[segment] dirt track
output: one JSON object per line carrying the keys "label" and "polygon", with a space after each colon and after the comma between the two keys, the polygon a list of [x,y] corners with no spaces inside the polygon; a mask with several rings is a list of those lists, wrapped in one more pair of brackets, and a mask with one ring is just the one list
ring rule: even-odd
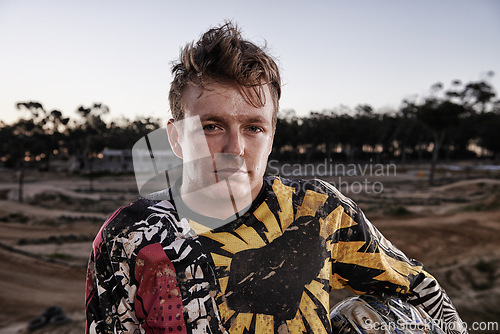
{"label": "dirt track", "polygon": [[[389,215],[382,210],[373,210],[374,204],[363,204],[363,198],[358,199],[361,207],[368,206],[367,215],[385,236],[408,255],[423,262],[428,270],[435,275],[447,291],[465,320],[472,321],[499,319],[500,291],[498,281],[500,277],[500,244],[497,239],[500,234],[500,207],[498,203],[498,180],[487,181],[483,180],[439,187],[432,190],[424,189],[419,193],[398,185],[387,189],[387,196],[380,201],[414,199],[427,193],[428,198],[447,199],[442,205],[426,206],[419,201],[407,206],[414,214],[397,216]],[[91,246],[91,241],[69,242],[49,238],[71,234],[92,237],[98,230],[102,221],[94,221],[95,217],[104,219],[106,215],[100,210],[95,212],[77,210],[86,202],[72,202],[63,208],[50,207],[57,198],[43,205],[20,204],[4,200],[0,201],[0,225],[0,242],[21,252],[27,252],[36,256],[27,256],[0,247],[0,289],[2,296],[0,303],[0,333],[24,333],[29,320],[39,315],[46,307],[60,305],[73,319],[71,326],[58,328],[46,328],[44,332],[59,333],[80,333],[83,325],[85,270],[84,266]],[[487,209],[479,206],[479,211],[471,211],[470,204],[488,202],[493,202]],[[466,195],[474,200],[464,202],[449,200]],[[124,198],[119,197],[118,204],[134,197],[132,192]],[[46,261],[41,258],[67,262],[70,266]],[[18,243],[23,237],[29,241],[25,246]],[[117,198],[113,192],[100,195]],[[65,254],[73,254],[67,258],[59,258]],[[88,201],[88,198],[79,198],[80,201]]]}
{"label": "dirt track", "polygon": [[46,308],[53,305],[61,305],[66,312],[82,311],[84,302],[85,267],[76,268],[40,260],[11,252],[0,247],[0,261],[2,265],[0,269],[0,289],[2,296],[0,303],[0,328],[20,320],[28,320],[38,315]]}
{"label": "dirt track", "polygon": [[496,211],[490,212],[463,212],[452,214],[423,216],[412,218],[375,217],[372,221],[380,229],[383,234],[410,257],[417,259],[424,263],[430,268],[446,265],[468,262],[474,259],[478,260],[482,257],[500,252],[500,247],[498,239],[500,232],[500,213]]}

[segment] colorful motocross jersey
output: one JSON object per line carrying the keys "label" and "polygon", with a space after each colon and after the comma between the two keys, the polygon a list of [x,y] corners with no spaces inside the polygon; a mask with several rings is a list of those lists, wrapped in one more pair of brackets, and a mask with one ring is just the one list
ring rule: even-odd
{"label": "colorful motocross jersey", "polygon": [[331,290],[347,288],[359,294],[376,291],[409,297],[411,302],[421,306],[435,319],[463,332],[460,319],[449,299],[433,277],[423,270],[421,263],[408,258],[381,235],[353,202],[342,195],[328,183],[318,180],[289,180],[276,177],[265,178],[261,192],[248,210],[236,219],[214,229],[206,228],[203,219],[214,219],[193,214],[188,217],[179,217],[175,205],[183,205],[168,199],[141,199],[116,211],[106,222],[95,239],[88,269],[86,301],[87,333],[331,333],[329,294]]}

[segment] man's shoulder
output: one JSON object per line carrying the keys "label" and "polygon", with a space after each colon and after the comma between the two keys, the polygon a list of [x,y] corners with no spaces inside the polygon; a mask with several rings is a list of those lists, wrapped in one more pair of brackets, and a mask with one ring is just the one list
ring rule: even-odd
{"label": "man's shoulder", "polygon": [[174,220],[175,213],[175,209],[171,202],[167,200],[160,200],[141,197],[129,204],[121,207],[114,211],[109,217],[104,224],[103,227],[111,235],[116,235],[121,233],[124,231],[132,231],[137,224],[143,224],[151,221],[151,215],[171,216]]}

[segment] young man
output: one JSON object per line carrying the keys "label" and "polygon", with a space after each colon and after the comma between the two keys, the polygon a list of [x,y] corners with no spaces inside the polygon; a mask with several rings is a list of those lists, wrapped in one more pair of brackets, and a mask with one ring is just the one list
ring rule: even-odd
{"label": "young man", "polygon": [[408,258],[381,235],[354,203],[329,184],[320,180],[289,180],[278,177],[264,177],[268,156],[271,152],[280,95],[280,76],[276,64],[262,49],[245,40],[230,22],[204,34],[197,43],[186,46],[173,70],[174,76],[169,98],[173,117],[167,128],[172,151],[183,160],[182,176],[168,189],[119,209],[108,219],[95,239],[88,271],[86,301],[87,333],[288,333],[331,333],[329,294],[332,289],[348,288],[358,293],[377,292],[400,296],[423,308],[450,333],[466,332],[450,300],[434,278],[424,270],[419,262]]}

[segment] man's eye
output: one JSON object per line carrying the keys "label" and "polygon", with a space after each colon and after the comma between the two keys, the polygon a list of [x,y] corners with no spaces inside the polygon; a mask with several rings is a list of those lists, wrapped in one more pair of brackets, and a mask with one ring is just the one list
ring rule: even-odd
{"label": "man's eye", "polygon": [[257,132],[262,132],[263,130],[263,129],[257,126],[252,126],[248,127],[248,130],[252,132],[259,133]]}
{"label": "man's eye", "polygon": [[210,124],[203,126],[203,130],[209,131],[213,131],[217,129],[217,127],[213,124]]}

